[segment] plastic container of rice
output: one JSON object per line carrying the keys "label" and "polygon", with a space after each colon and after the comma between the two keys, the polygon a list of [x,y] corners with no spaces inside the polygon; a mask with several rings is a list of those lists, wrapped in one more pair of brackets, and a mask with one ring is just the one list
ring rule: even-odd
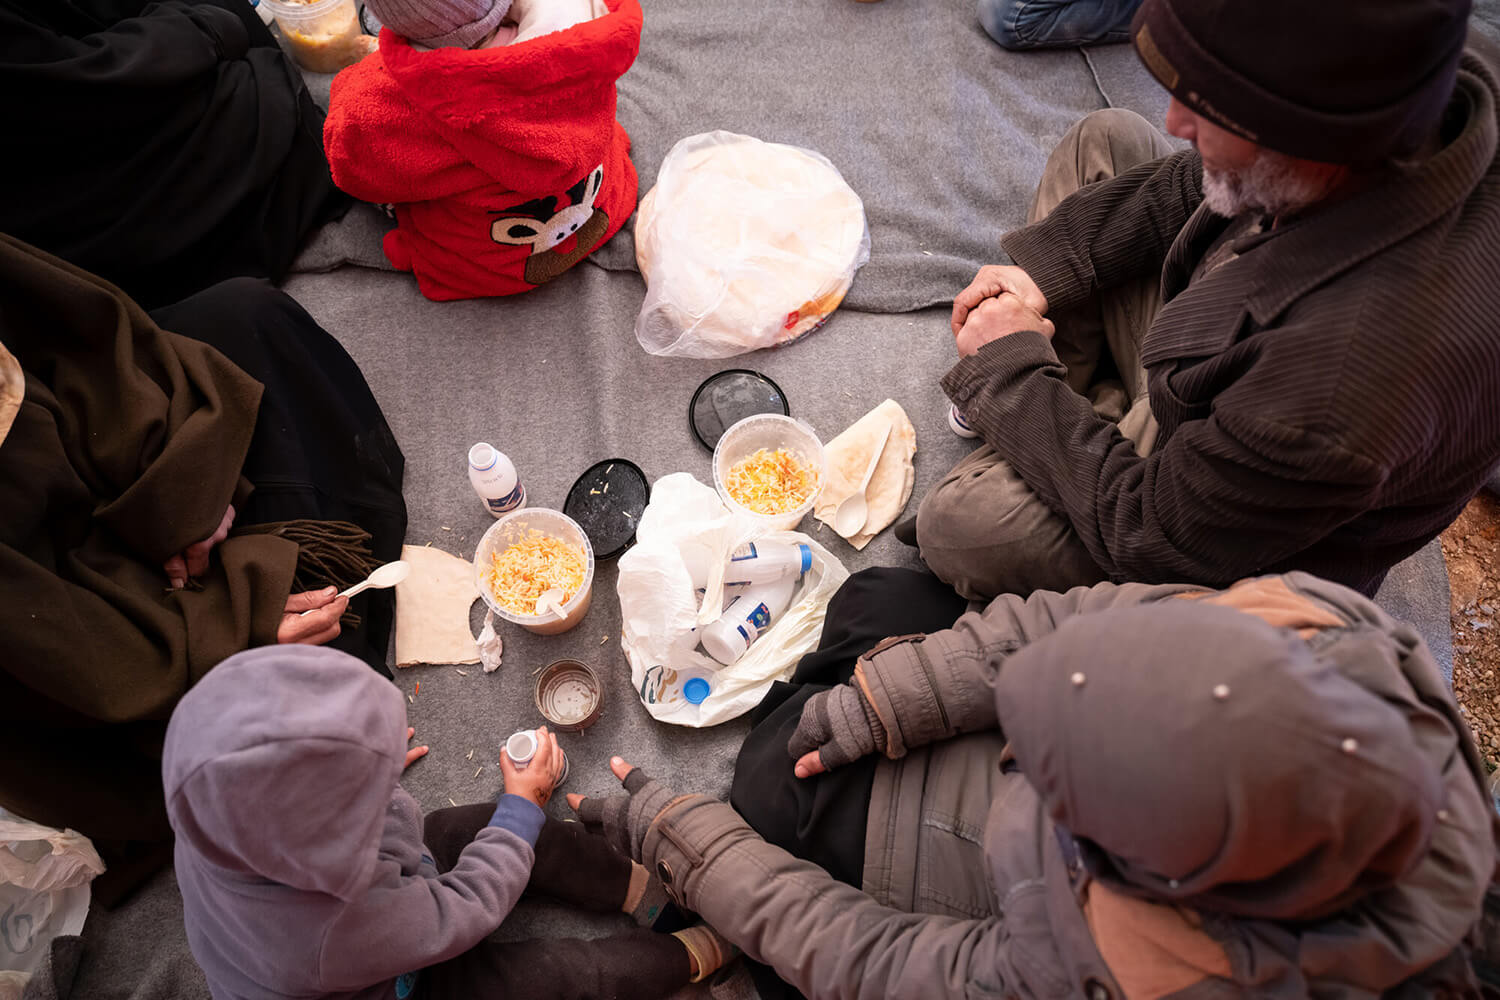
{"label": "plastic container of rice", "polygon": [[361,59],[376,47],[375,39],[364,34],[359,21],[355,0],[260,0],[261,5],[270,11],[281,29],[291,53],[301,67],[315,73],[335,73]]}
{"label": "plastic container of rice", "polygon": [[[542,508],[523,508],[498,519],[481,537],[474,559],[476,588],[487,606],[500,617],[539,635],[556,635],[570,630],[582,621],[589,608],[596,560],[587,536],[577,522],[558,511]],[[561,619],[551,613],[535,614],[536,599],[553,588],[563,591]]]}
{"label": "plastic container of rice", "polygon": [[826,459],[822,443],[809,426],[793,418],[776,414],[755,414],[736,423],[724,432],[715,448],[713,460],[715,486],[722,500],[733,511],[773,530],[792,530],[812,510],[826,478]]}

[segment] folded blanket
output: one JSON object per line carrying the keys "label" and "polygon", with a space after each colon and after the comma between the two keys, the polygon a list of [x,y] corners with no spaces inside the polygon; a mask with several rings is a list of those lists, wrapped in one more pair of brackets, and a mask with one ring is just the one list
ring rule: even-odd
{"label": "folded blanket", "polygon": [[606,0],[608,14],[561,31],[498,48],[418,50],[390,30],[382,30],[379,51],[341,73],[333,83],[323,140],[335,181],[344,191],[368,201],[394,204],[398,226],[384,238],[384,253],[396,268],[414,272],[424,296],[436,300],[515,294],[553,279],[614,235],[635,208],[638,179],[628,155],[630,139],[616,120],[616,80],[631,66],[638,52],[642,15],[638,0]]}

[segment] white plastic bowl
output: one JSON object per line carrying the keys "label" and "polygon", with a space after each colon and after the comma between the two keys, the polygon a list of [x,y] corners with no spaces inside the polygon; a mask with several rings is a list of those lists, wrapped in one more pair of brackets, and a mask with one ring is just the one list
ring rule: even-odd
{"label": "white plastic bowl", "polygon": [[[587,536],[576,522],[561,512],[543,508],[523,508],[499,518],[482,536],[474,557],[475,581],[480,597],[496,615],[540,635],[554,635],[568,631],[581,622],[589,609],[595,568],[595,557]],[[524,615],[503,608],[496,602],[490,585],[495,555],[525,538],[532,529],[583,549],[587,561],[583,586],[561,607],[565,615],[560,619],[551,613],[540,615]]]}
{"label": "white plastic bowl", "polygon": [[[725,431],[716,445],[713,457],[714,483],[719,496],[730,510],[774,530],[793,530],[813,508],[826,482],[826,458],[823,446],[815,432],[803,422],[778,414],[756,414],[739,421]],[[796,510],[779,515],[760,514],[741,505],[730,496],[727,485],[729,471],[735,463],[761,449],[773,450],[786,448],[800,461],[810,466],[817,476],[817,486],[807,501]]]}

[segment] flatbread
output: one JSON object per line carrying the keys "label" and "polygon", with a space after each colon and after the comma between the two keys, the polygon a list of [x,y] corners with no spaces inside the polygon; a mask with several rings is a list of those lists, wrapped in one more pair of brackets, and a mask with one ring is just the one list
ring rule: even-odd
{"label": "flatbread", "polygon": [[470,608],[478,597],[472,561],[459,558],[434,547],[403,545],[401,558],[412,567],[408,577],[396,586],[396,666],[404,667],[420,664],[465,664],[480,662],[479,649],[469,627]]}
{"label": "flatbread", "polygon": [[895,400],[887,399],[861,418],[826,445],[827,475],[825,486],[814,509],[814,517],[833,528],[834,514],[839,504],[854,492],[868,467],[873,452],[889,424],[891,431],[866,493],[869,514],[864,529],[847,539],[854,548],[861,549],[877,534],[900,516],[910,497],[914,483],[913,457],[916,450],[915,430],[903,408]]}
{"label": "flatbread", "polygon": [[869,239],[862,202],[827,158],[807,150],[722,131],[688,137],[675,145],[662,164],[656,185],[640,200],[635,225],[637,264],[649,288],[635,332],[648,353],[674,356],[725,357],[792,341],[822,324],[843,299],[857,269],[869,259]]}

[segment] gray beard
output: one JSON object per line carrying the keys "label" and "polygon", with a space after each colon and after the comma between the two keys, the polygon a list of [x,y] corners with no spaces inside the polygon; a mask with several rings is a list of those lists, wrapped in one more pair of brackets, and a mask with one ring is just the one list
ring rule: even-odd
{"label": "gray beard", "polygon": [[1294,214],[1319,201],[1326,193],[1326,180],[1319,178],[1309,178],[1299,167],[1299,160],[1263,148],[1251,164],[1244,169],[1214,170],[1205,166],[1203,176],[1204,201],[1209,209],[1219,215],[1230,218],[1252,211],[1276,217]]}

